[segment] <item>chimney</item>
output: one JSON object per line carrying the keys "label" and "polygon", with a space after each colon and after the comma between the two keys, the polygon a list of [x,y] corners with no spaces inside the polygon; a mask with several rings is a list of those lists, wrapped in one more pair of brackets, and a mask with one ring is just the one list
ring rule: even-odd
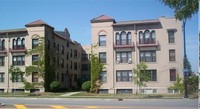
{"label": "chimney", "polygon": [[70,36],[69,32],[67,28],[64,29],[65,36],[66,38],[70,38]]}

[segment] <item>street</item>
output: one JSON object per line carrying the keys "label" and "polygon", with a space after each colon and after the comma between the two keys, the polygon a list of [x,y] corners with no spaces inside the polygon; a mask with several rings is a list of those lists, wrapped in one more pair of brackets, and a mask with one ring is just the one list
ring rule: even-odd
{"label": "street", "polygon": [[198,104],[198,100],[196,99],[124,99],[123,101],[119,101],[116,99],[100,99],[80,98],[0,98],[0,102],[5,103],[5,106],[0,107],[0,109],[197,109]]}

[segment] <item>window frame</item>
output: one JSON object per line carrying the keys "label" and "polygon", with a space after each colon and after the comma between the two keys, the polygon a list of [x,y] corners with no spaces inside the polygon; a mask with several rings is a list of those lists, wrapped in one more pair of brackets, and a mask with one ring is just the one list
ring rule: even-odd
{"label": "window frame", "polygon": [[[133,78],[133,75],[132,70],[116,70],[116,82],[132,82]],[[123,75],[123,73],[124,73],[124,74]]]}
{"label": "window frame", "polygon": [[99,46],[106,46],[106,35],[99,35]]}
{"label": "window frame", "polygon": [[[107,63],[107,58],[106,57],[108,57],[106,56],[107,54],[106,52],[99,52],[99,59],[101,63]],[[104,58],[103,56],[105,56]],[[103,58],[102,57],[103,57]]]}
{"label": "window frame", "polygon": [[171,62],[175,62],[176,60],[176,53],[175,49],[169,49],[169,61]]}

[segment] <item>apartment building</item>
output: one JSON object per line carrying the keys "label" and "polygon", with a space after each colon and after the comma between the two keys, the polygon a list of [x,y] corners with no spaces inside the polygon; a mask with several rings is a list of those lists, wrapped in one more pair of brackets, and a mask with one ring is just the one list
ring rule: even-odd
{"label": "apartment building", "polygon": [[[32,22],[25,25],[25,28],[18,29],[2,30],[0,32],[0,92],[25,91],[24,88],[23,80],[26,79],[26,81],[33,83],[33,82],[37,83],[38,82],[45,81],[38,77],[38,72],[33,72],[31,76],[20,75],[16,81],[11,80],[8,71],[11,65],[13,65],[19,68],[25,73],[26,66],[34,65],[34,61],[38,61],[38,54],[31,55],[27,55],[28,50],[34,48],[39,42],[39,37],[44,37],[45,54],[49,54],[45,56],[45,66],[50,65],[56,70],[53,73],[53,79],[58,81],[62,83],[62,88],[77,88],[77,79],[80,78],[81,60],[81,51],[82,49],[80,44],[70,39],[70,35],[67,29],[63,31],[55,31],[53,27],[41,20],[36,21]],[[42,92],[45,91],[44,87],[38,87],[31,91],[38,91]],[[48,73],[47,71],[44,73]],[[52,74],[47,74],[50,75]]]}
{"label": "apartment building", "polygon": [[132,69],[137,67],[135,66],[142,61],[144,61],[148,67],[147,69],[150,74],[150,81],[146,85],[148,86],[140,88],[140,93],[145,93],[149,94],[158,93],[179,93],[178,90],[167,89],[176,81],[177,73],[182,79],[183,75],[183,54],[182,47],[183,49],[182,36],[182,26],[181,21],[176,20],[175,18],[171,18],[161,17],[157,19],[143,20],[122,21],[116,22],[115,19],[105,15],[102,15],[91,20],[92,43],[93,45],[98,44],[98,45],[94,50],[95,53],[98,54],[99,58],[105,67],[101,74],[101,80],[103,84],[100,88],[99,93],[135,93],[137,88],[133,81],[133,76]]}

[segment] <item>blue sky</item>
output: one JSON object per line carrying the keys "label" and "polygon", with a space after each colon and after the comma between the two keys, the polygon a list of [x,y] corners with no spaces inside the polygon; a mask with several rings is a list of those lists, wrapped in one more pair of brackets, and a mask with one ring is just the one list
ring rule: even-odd
{"label": "blue sky", "polygon": [[[0,0],[0,11],[1,15],[0,20],[0,30],[6,29],[23,28],[25,24],[29,23],[36,20],[41,19],[48,23],[48,24],[56,28],[54,30],[63,30],[66,26],[71,34],[71,38],[79,42],[83,45],[89,45],[91,42],[91,28],[90,19],[94,18],[103,14],[113,17],[116,21],[137,20],[150,19],[154,19],[158,18],[162,16],[171,17],[174,15],[173,10],[166,6],[160,3],[159,0]],[[198,15],[194,15],[193,18],[188,21],[186,27],[186,44],[187,54],[193,70],[196,72],[198,71]]]}

